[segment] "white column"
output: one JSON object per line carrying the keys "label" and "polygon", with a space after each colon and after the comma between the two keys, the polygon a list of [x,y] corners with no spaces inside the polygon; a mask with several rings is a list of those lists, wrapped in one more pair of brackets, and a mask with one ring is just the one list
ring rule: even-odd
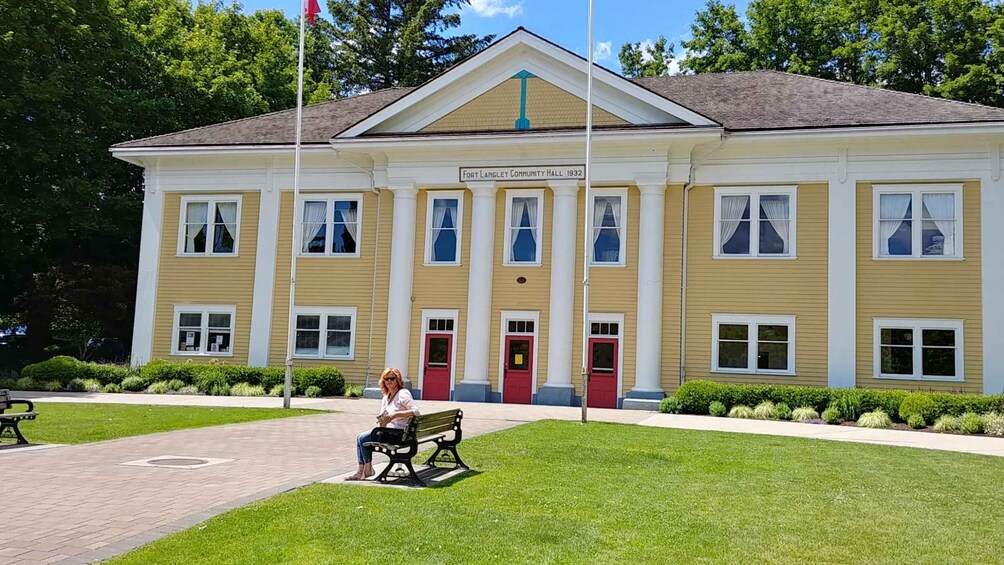
{"label": "white column", "polygon": [[550,305],[548,321],[547,380],[538,393],[538,402],[542,404],[571,405],[574,395],[572,380],[573,313],[575,288],[576,228],[578,181],[549,181],[553,196],[550,289]]}
{"label": "white column", "polygon": [[455,399],[462,401],[487,401],[490,388],[488,377],[490,329],[494,254],[494,233],[496,201],[496,186],[494,182],[476,182],[466,184],[473,194],[472,215],[469,225],[471,230],[469,277],[464,374],[455,391]]}
{"label": "white column", "polygon": [[664,242],[665,238],[665,202],[666,178],[636,181],[641,193],[638,271],[638,296],[636,352],[636,380],[634,388],[628,393],[629,398],[659,400],[664,395],[660,383],[661,373],[662,335]]}
{"label": "white column", "polygon": [[280,192],[276,187],[274,181],[274,161],[267,170],[264,190],[260,194],[260,202],[255,270],[248,357],[248,365],[253,366],[268,366],[273,313],[274,284],[275,280],[280,208]]}
{"label": "white column", "polygon": [[158,163],[145,170],[145,184],[140,251],[138,270],[136,303],[131,354],[131,363],[134,367],[143,365],[151,360],[155,318],[155,310],[163,224],[164,193],[159,190]]}
{"label": "white column", "polygon": [[[982,319],[983,329],[983,373],[985,394],[1004,394],[1004,291],[1004,244],[1004,224],[1001,220],[1004,215],[1004,179],[1000,176],[999,159],[996,169],[992,175],[981,182],[982,301],[983,305]],[[993,150],[1000,154],[1000,146],[994,145]],[[979,339],[975,336],[971,337],[967,334],[965,339]]]}
{"label": "white column", "polygon": [[412,320],[411,315],[416,227],[416,211],[417,191],[413,182],[391,179],[388,186],[393,195],[393,211],[388,319],[386,334],[385,366],[399,368],[406,377],[409,366],[409,346]]}
{"label": "white column", "polygon": [[[828,386],[835,388],[854,388],[856,384],[856,238],[852,235],[858,233],[856,223],[856,183],[846,175],[846,164],[842,164],[840,173],[830,179],[828,190]],[[842,163],[847,161],[844,153]],[[870,226],[860,228],[871,230]]]}

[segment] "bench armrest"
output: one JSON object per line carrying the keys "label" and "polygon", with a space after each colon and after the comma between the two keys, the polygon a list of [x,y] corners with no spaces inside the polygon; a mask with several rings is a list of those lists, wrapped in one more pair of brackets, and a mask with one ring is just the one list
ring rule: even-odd
{"label": "bench armrest", "polygon": [[7,407],[13,406],[15,404],[21,404],[26,405],[27,409],[26,412],[34,412],[34,406],[32,401],[24,399],[10,399],[7,403]]}

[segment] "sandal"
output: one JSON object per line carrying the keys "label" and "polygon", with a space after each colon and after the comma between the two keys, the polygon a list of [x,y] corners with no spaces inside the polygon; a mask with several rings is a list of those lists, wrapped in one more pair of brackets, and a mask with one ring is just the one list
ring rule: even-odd
{"label": "sandal", "polygon": [[346,481],[356,481],[365,480],[366,477],[361,473],[357,472],[349,476],[344,479]]}

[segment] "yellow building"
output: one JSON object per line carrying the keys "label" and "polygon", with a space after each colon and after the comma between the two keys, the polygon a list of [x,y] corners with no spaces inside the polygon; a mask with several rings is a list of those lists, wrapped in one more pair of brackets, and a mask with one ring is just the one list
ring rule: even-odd
{"label": "yellow building", "polygon": [[[146,186],[133,361],[223,358],[234,364],[283,365],[291,339],[295,365],[336,364],[353,384],[372,384],[385,365],[401,368],[418,396],[434,399],[573,405],[582,402],[582,360],[589,375],[589,405],[646,408],[688,379],[842,387],[860,386],[1000,393],[1004,390],[1004,187],[1001,177],[1003,110],[772,72],[627,79],[598,67],[594,70],[594,142],[589,200],[584,187],[585,60],[520,28],[421,87],[389,89],[305,108],[301,193],[293,201],[294,110],[115,145],[113,155],[145,168]],[[583,324],[582,274],[587,252],[590,265],[588,324]],[[296,289],[290,313],[289,276],[295,255]]]}

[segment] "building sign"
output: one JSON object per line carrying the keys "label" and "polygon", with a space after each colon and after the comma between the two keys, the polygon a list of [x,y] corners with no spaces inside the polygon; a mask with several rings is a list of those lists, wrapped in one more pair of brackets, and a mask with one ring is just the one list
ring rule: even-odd
{"label": "building sign", "polygon": [[553,165],[549,166],[497,167],[460,167],[459,182],[492,181],[536,181],[559,180],[583,180],[585,176],[585,165]]}

